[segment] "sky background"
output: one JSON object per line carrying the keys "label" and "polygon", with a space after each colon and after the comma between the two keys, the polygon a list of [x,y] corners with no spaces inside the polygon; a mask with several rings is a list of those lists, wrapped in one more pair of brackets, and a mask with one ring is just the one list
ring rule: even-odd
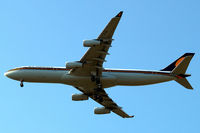
{"label": "sky background", "polygon": [[[199,69],[200,37],[200,0],[122,0],[75,0],[71,1],[67,0],[2,0],[0,3],[0,58],[1,63],[0,76],[0,133],[58,133],[91,132],[100,133],[104,132],[127,133],[167,133],[171,132],[186,133],[200,133],[200,81],[199,77],[200,73]],[[70,86],[59,84],[26,83],[22,89],[19,85],[19,82],[9,79],[4,76],[4,72],[15,67],[26,66],[65,66],[65,61],[78,61],[84,54],[88,50],[82,45],[84,39],[96,39],[105,26],[113,16],[114,16],[120,11],[125,11],[113,37],[115,39],[109,52],[111,55],[106,58],[105,68],[146,69],[155,70],[159,70],[165,67],[186,52],[192,52],[196,53],[190,64],[187,72],[193,74],[188,79],[195,90],[188,90],[173,81],[164,83],[146,86],[119,86],[107,89],[109,96],[129,114],[135,116],[135,118],[129,119],[123,119],[115,114],[103,115],[93,115],[93,108],[102,106],[92,100],[76,102],[71,100],[71,94],[80,92]]]}

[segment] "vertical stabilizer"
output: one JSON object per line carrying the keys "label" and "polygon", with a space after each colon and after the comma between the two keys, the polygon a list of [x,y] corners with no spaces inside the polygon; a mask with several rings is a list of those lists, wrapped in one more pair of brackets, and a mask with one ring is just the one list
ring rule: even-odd
{"label": "vertical stabilizer", "polygon": [[[183,55],[175,61],[165,68],[160,71],[172,71],[177,72],[181,74],[184,74],[190,62],[190,61],[194,55],[194,53],[186,53]],[[176,69],[178,70],[175,70]]]}

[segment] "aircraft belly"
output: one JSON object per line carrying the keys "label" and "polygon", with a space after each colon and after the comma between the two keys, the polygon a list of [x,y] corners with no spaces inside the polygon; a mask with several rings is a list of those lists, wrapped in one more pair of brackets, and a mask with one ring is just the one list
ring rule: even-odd
{"label": "aircraft belly", "polygon": [[78,87],[82,87],[86,86],[90,88],[92,86],[96,84],[91,82],[91,78],[88,76],[79,76],[67,74],[63,76],[62,79],[64,84],[72,85],[73,86]]}
{"label": "aircraft belly", "polygon": [[114,86],[118,85],[117,84],[117,77],[113,75],[105,73],[103,73],[101,80],[102,83],[104,88],[108,88]]}
{"label": "aircraft belly", "polygon": [[159,83],[167,81],[173,80],[174,78],[170,76],[157,74],[152,74],[136,73],[119,73],[114,75],[116,75],[117,79],[117,85],[144,85]]}
{"label": "aircraft belly", "polygon": [[[89,76],[78,76],[74,75],[66,74],[62,79],[65,84],[71,85],[76,87],[80,87],[84,88],[93,89],[97,87],[96,82],[92,81],[91,82],[91,77]],[[101,81],[102,87],[105,88],[111,87],[116,85],[117,81],[116,83],[116,77],[115,77],[111,75],[104,74],[103,76],[102,74]]]}

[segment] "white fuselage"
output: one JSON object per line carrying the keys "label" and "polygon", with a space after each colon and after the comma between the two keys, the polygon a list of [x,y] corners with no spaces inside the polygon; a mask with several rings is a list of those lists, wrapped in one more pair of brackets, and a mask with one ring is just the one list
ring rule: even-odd
{"label": "white fuselage", "polygon": [[[78,76],[69,74],[69,69],[61,68],[40,67],[22,67],[20,68],[12,69],[5,73],[6,76],[12,79],[22,81],[29,82],[50,83],[60,83],[70,85],[75,87],[79,87],[91,89],[96,87],[96,83],[91,81],[91,76]],[[106,69],[102,71],[101,83],[103,88],[106,88],[118,85],[130,86],[145,85],[159,83],[168,81],[176,79],[177,78],[169,73],[171,72],[155,71],[135,70],[124,70],[110,69]]]}

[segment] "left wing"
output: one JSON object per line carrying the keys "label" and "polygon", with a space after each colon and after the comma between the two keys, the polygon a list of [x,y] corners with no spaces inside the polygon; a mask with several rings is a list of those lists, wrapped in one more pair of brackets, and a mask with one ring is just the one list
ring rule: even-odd
{"label": "left wing", "polygon": [[103,67],[103,63],[105,62],[106,55],[108,55],[108,51],[111,46],[112,41],[112,37],[117,26],[123,13],[121,10],[115,17],[113,17],[96,40],[101,42],[101,44],[97,46],[94,46],[90,47],[83,57],[81,58],[80,62],[84,64],[83,67],[79,68],[74,68],[69,72],[76,75],[82,75],[86,76],[87,75],[91,75],[92,71],[93,73],[94,71],[97,76],[101,76]]}
{"label": "left wing", "polygon": [[131,118],[135,116],[130,116],[122,110],[122,108],[117,105],[108,95],[105,91],[104,89],[99,90],[97,94],[88,94],[83,92],[83,90],[77,87],[76,88],[81,91],[86,95],[87,95],[95,101],[104,106],[105,108],[110,110],[111,111],[124,118]]}

